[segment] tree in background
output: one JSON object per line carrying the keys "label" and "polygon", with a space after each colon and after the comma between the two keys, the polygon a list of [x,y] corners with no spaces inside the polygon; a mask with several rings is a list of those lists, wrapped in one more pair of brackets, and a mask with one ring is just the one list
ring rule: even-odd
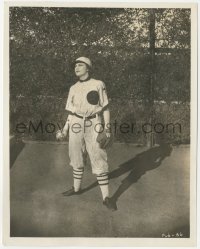
{"label": "tree in background", "polygon": [[[51,96],[59,98],[63,107],[67,97],[69,88],[75,82],[73,62],[78,56],[89,56],[94,63],[94,76],[103,80],[108,88],[109,96],[113,101],[113,113],[122,106],[128,106],[132,111],[135,107],[135,102],[148,106],[152,96],[151,91],[152,59],[150,48],[150,10],[146,9],[84,8],[59,8],[25,7],[10,7],[10,86],[11,100],[16,103],[15,96],[23,95],[32,101],[36,114],[40,113],[43,107],[43,117],[55,100],[51,99],[47,105],[47,100],[38,100],[37,96]],[[190,9],[153,9],[155,14],[155,21],[154,82],[153,101],[164,101],[170,104],[174,101],[181,103],[190,101]],[[147,116],[148,110],[140,115]],[[26,108],[27,102],[22,109]],[[131,112],[128,108],[127,114]]]}
{"label": "tree in background", "polygon": [[[147,9],[90,9],[68,8],[46,8],[12,7],[10,10],[10,34],[11,92],[14,94],[33,95],[37,94],[52,95],[62,95],[63,92],[68,90],[69,86],[74,83],[72,63],[77,56],[82,55],[90,56],[94,61],[96,67],[94,71],[97,77],[103,76],[108,85],[112,96],[116,96],[129,97],[134,96],[141,100],[145,100],[149,93],[147,87],[151,67],[149,67],[150,60],[149,55],[149,48],[150,44],[149,35],[149,13]],[[156,19],[156,42],[155,46],[157,50],[156,63],[158,81],[155,86],[156,93],[155,96],[158,100],[170,97],[170,101],[185,96],[184,100],[188,100],[189,84],[189,70],[185,70],[190,63],[189,57],[190,39],[190,11],[186,9],[155,9]],[[181,91],[187,91],[187,93],[181,94]],[[124,89],[123,96],[120,89]],[[183,83],[183,87],[179,86]],[[173,93],[177,91],[177,95]]]}

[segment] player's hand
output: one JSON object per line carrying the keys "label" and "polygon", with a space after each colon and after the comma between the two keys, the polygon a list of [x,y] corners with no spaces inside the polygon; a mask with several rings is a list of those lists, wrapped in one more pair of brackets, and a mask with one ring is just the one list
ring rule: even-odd
{"label": "player's hand", "polygon": [[111,137],[111,133],[110,130],[106,130],[105,133],[108,139],[109,138]]}
{"label": "player's hand", "polygon": [[62,141],[66,136],[67,135],[67,131],[63,131],[59,130],[56,132],[56,138],[58,141]]}
{"label": "player's hand", "polygon": [[61,130],[58,130],[56,133],[56,139],[59,141],[63,139],[63,135]]}

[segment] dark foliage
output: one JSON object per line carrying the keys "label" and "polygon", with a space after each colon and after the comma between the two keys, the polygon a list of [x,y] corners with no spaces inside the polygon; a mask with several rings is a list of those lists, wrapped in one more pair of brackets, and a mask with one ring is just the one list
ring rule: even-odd
{"label": "dark foliage", "polygon": [[[115,113],[119,112],[126,116],[133,112],[137,118],[137,122],[143,122],[148,115],[148,107],[150,96],[150,76],[151,72],[149,46],[149,9],[114,9],[66,8],[10,7],[10,71],[11,129],[14,133],[16,122],[30,120],[51,120],[55,122],[64,119],[64,107],[69,88],[76,80],[73,65],[75,59],[79,56],[89,56],[94,64],[92,75],[96,78],[104,81],[112,103],[111,111]],[[161,107],[154,106],[155,118],[167,122],[170,112],[174,116],[170,122],[175,119],[183,112],[182,118],[186,129],[184,136],[173,135],[169,140],[183,142],[189,138],[189,105],[181,103],[190,103],[190,9],[155,9],[156,24],[155,28],[156,38],[155,44],[156,48],[155,67],[154,100],[167,103]],[[40,135],[39,139],[51,139],[52,135]],[[142,135],[138,135],[133,140],[143,141]],[[177,102],[176,110],[172,109],[173,101]],[[122,142],[122,137],[117,137]],[[183,106],[187,106],[183,111]]]}

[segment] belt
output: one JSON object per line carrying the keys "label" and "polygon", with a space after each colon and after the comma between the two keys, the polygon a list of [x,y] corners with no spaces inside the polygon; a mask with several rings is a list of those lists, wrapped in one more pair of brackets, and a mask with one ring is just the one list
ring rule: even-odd
{"label": "belt", "polygon": [[[95,115],[92,115],[88,117],[85,117],[85,119],[92,119],[96,117],[96,113]],[[83,119],[84,117],[79,115],[75,113],[72,114],[75,115],[75,116],[80,118]]]}

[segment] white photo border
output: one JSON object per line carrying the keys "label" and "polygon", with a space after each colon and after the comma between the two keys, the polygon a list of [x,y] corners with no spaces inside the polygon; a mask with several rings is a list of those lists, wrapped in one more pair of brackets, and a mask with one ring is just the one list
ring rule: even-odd
{"label": "white photo border", "polygon": [[[14,2],[4,2],[4,95],[4,146],[3,185],[3,241],[4,245],[15,246],[102,246],[100,247],[109,246],[135,246],[146,246],[150,247],[165,246],[177,246],[181,247],[194,246],[196,245],[196,214],[197,210],[196,206],[197,166],[197,88],[197,3],[153,3],[132,3],[126,2],[122,3],[116,2],[103,3],[83,2],[34,2]],[[102,7],[117,8],[187,8],[191,8],[191,114],[190,121],[191,119],[190,168],[190,238],[110,238],[36,238],[10,237],[10,211],[9,188],[10,184],[9,165],[9,7],[20,7],[18,6],[31,7],[94,7],[98,8]]]}

